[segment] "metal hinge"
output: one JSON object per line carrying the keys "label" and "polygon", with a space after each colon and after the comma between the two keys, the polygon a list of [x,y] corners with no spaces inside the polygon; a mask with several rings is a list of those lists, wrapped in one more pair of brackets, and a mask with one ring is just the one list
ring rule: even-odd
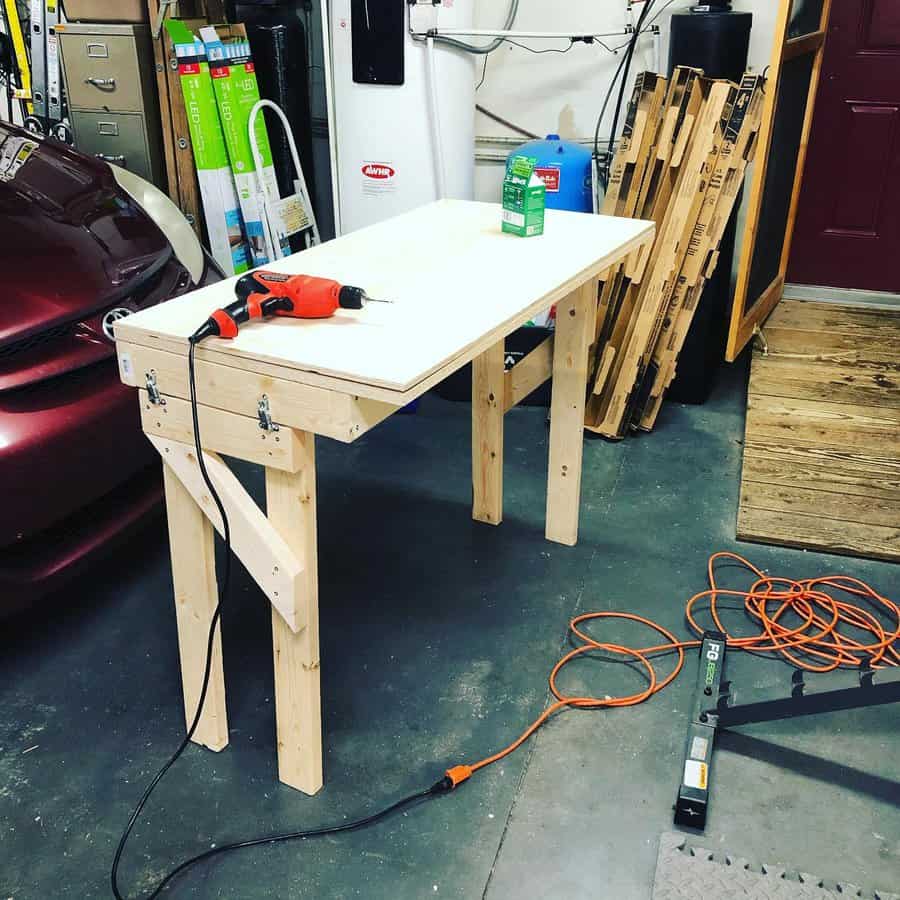
{"label": "metal hinge", "polygon": [[153,405],[165,405],[166,401],[164,397],[160,394],[157,383],[155,370],[152,369],[145,374],[145,384],[149,400]]}
{"label": "metal hinge", "polygon": [[769,354],[769,347],[764,333],[761,327],[757,324],[755,324],[753,330],[753,335],[757,348],[763,357],[767,357]]}
{"label": "metal hinge", "polygon": [[273,422],[272,418],[270,405],[268,397],[264,394],[260,398],[258,402],[258,416],[260,429],[270,432],[274,432],[279,430],[278,424]]}
{"label": "metal hinge", "polygon": [[152,33],[153,39],[157,40],[160,38],[166,16],[170,8],[176,6],[177,0],[159,0],[159,7],[153,24]]}

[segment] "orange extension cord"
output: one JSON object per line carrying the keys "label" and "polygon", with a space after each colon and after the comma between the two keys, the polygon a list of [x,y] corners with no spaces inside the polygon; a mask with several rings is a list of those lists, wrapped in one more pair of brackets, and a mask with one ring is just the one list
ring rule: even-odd
{"label": "orange extension cord", "polygon": [[[700,601],[708,600],[708,612],[717,630],[727,635],[728,648],[778,656],[800,669],[814,673],[866,666],[876,669],[900,665],[897,642],[900,637],[900,607],[857,578],[835,575],[799,581],[765,574],[740,555],[721,551],[711,556],[708,563],[709,589],[696,594],[686,604],[686,618],[692,631],[701,637],[705,630],[696,620],[695,608]],[[682,672],[686,649],[700,646],[701,640],[680,641],[665,628],[641,616],[620,612],[593,612],[575,617],[569,624],[570,634],[581,643],[558,660],[549,677],[549,688],[556,700],[515,740],[499,752],[471,764],[455,766],[446,772],[455,787],[476,772],[513,753],[556,713],[567,708],[592,709],[633,706],[643,702],[668,686]],[[631,658],[645,667],[648,683],[644,690],[622,697],[564,696],[556,683],[562,669],[576,657],[598,650]],[[595,640],[582,629],[585,623],[599,619],[631,620],[651,628],[667,642],[638,649]],[[749,617],[761,626],[761,632],[747,637],[728,634],[719,614],[718,601],[724,597],[740,598]],[[735,562],[753,574],[756,580],[747,591],[720,589],[716,580],[716,567],[721,559]],[[676,652],[676,666],[663,679],[658,676],[650,657]],[[895,621],[894,631],[887,631],[875,614],[848,599],[838,599],[834,593],[863,600]],[[872,635],[872,640],[865,644],[846,633],[847,627]],[[781,622],[792,614],[801,622],[790,627]]]}

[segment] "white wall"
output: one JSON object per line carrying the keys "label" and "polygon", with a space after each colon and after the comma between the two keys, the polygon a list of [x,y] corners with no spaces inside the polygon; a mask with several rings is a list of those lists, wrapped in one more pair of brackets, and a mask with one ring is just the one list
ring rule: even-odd
{"label": "white wall", "polygon": [[[488,58],[485,80],[476,95],[477,103],[530,131],[543,135],[553,131],[568,139],[592,139],[600,107],[619,58],[598,45],[576,44],[566,53],[535,54],[506,43]],[[515,31],[571,31],[576,33],[621,31],[627,23],[626,0],[521,0]],[[777,6],[776,0],[734,0],[734,10],[752,12],[754,16],[750,50],[750,66],[759,72],[768,65]],[[479,160],[476,166],[476,199],[499,200],[503,162]],[[476,0],[476,27],[485,29],[502,27],[510,0]],[[665,70],[668,54],[668,22],[672,13],[693,6],[698,0],[674,0],[657,19],[662,31],[661,59]],[[654,66],[653,39],[643,36],[629,78],[629,89],[637,72]],[[516,137],[514,132],[476,112],[476,134],[481,137]],[[532,49],[566,48],[568,41],[528,41]],[[615,102],[615,94],[601,128],[601,138],[607,138]],[[628,39],[624,37],[604,39],[613,48]],[[481,78],[483,60],[479,59],[476,66],[476,84]],[[656,0],[656,10],[663,9],[664,0]],[[634,7],[635,20],[640,13],[640,5]],[[509,146],[497,146],[497,150],[509,150]]]}

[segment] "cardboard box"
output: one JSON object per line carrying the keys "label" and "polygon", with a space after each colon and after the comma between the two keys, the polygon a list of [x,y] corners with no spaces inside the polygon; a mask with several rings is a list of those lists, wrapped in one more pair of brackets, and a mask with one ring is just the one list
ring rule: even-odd
{"label": "cardboard box", "polygon": [[524,237],[539,235],[543,233],[546,195],[546,186],[535,171],[536,157],[515,156],[510,159],[503,185],[502,231]]}
{"label": "cardboard box", "polygon": [[180,81],[186,108],[193,152],[212,255],[227,274],[240,274],[249,268],[248,250],[243,230],[240,209],[204,45],[180,20],[167,20],[166,26],[173,41],[179,66]]}
{"label": "cardboard box", "polygon": [[[212,26],[200,28],[200,35],[205,44],[212,81],[235,185],[240,203],[246,237],[249,245],[251,262],[255,268],[271,261],[263,222],[265,196],[278,197],[278,188],[264,115],[257,115],[253,131],[262,161],[262,184],[257,176],[249,135],[249,113],[261,97],[248,40],[222,41]],[[279,253],[275,251],[275,257],[290,255],[290,245],[285,237]]]}
{"label": "cardboard box", "polygon": [[146,23],[149,19],[148,5],[144,0],[65,0],[65,13],[67,21],[75,21],[113,23]]}

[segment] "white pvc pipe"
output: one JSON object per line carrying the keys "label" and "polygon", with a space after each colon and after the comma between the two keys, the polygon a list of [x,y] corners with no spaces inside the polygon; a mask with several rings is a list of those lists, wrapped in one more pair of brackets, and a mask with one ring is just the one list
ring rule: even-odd
{"label": "white pvc pipe", "polygon": [[328,129],[329,154],[330,160],[334,226],[336,236],[341,236],[342,232],[341,210],[337,143],[337,132],[334,93],[334,77],[331,58],[331,33],[329,21],[329,0],[321,0],[321,25],[323,48],[323,72],[325,87]]}
{"label": "white pvc pipe", "polygon": [[437,192],[437,199],[444,199],[446,195],[446,174],[443,143],[441,132],[440,117],[440,111],[438,100],[436,58],[434,41],[433,37],[428,37],[426,44],[426,53],[428,61],[428,74],[430,97],[430,114]]}
{"label": "white pvc pipe", "polygon": [[415,36],[422,37],[434,36],[503,37],[529,39],[574,39],[579,40],[586,37],[598,38],[627,36],[633,32],[626,29],[605,33],[578,32],[574,30],[565,32],[531,32],[507,30],[461,29],[447,28],[449,29],[433,29],[428,32],[418,32]]}
{"label": "white pvc pipe", "polygon": [[[257,178],[265,193],[267,202],[276,202],[279,196],[270,196],[263,175],[263,159],[256,139],[255,124],[257,116],[264,107],[274,111],[279,118],[286,134],[299,187],[299,191],[308,215],[314,244],[320,244],[320,239],[316,220],[295,141],[290,124],[283,110],[271,100],[261,99],[254,104],[249,115],[248,126],[248,135],[255,166]],[[278,258],[280,250],[276,236],[270,231],[267,214],[262,217],[266,228],[267,238],[270,244],[270,259]]]}

